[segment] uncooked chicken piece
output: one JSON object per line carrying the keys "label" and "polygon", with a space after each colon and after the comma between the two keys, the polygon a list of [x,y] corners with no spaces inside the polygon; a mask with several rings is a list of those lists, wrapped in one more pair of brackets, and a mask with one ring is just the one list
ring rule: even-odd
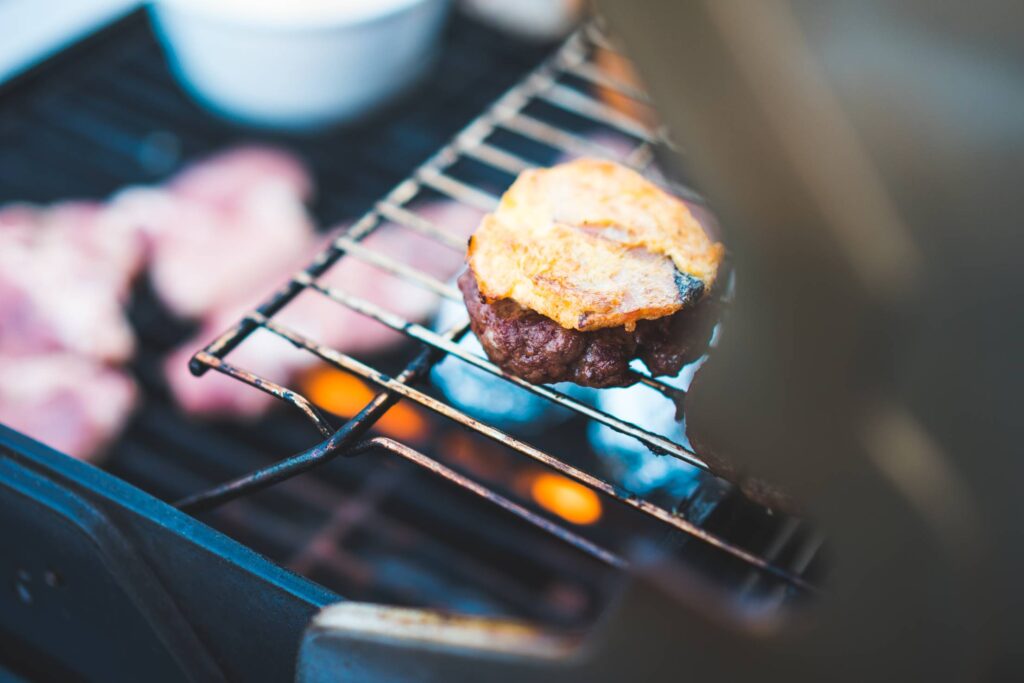
{"label": "uncooked chicken piece", "polygon": [[126,223],[112,220],[106,205],[95,202],[71,200],[45,207],[26,204],[13,204],[0,208],[0,245],[16,245],[31,250],[33,259],[41,260],[74,261],[77,268],[90,271],[94,277],[109,284],[118,297],[127,298],[132,282],[144,266],[145,256],[145,238],[139,229]]}
{"label": "uncooked chicken piece", "polygon": [[170,180],[167,186],[175,195],[210,204],[233,204],[239,197],[247,195],[253,188],[274,185],[303,202],[310,200],[313,194],[313,181],[309,173],[299,160],[287,153],[268,147],[248,146],[233,149],[203,160],[187,168]]}
{"label": "uncooked chicken piece", "polygon": [[80,459],[94,461],[122,430],[131,414],[136,398],[136,387],[127,374],[91,360],[64,353],[36,356],[14,356],[0,355],[0,423],[41,441],[55,449]]}
{"label": "uncooked chicken piece", "polygon": [[39,239],[46,244],[48,249],[73,250],[97,276],[105,278],[122,302],[128,299],[133,282],[145,265],[146,247],[145,237],[137,226],[113,221],[106,205],[92,202],[68,201],[55,204],[41,212],[42,225],[39,231]]}
{"label": "uncooked chicken piece", "polygon": [[[36,222],[14,225],[8,221],[0,231],[0,353],[21,355],[64,350],[103,361],[120,362],[128,359],[134,350],[134,336],[122,309],[122,301],[126,295],[131,269],[123,270],[85,250],[75,241],[59,237],[66,230],[61,222],[70,217],[66,214],[55,216],[56,210],[30,212],[23,207],[17,210]],[[55,220],[53,229],[48,223]]]}
{"label": "uncooked chicken piece", "polygon": [[253,300],[266,293],[267,278],[282,271],[311,250],[314,229],[303,203],[311,193],[312,181],[300,164],[289,155],[264,148],[242,148],[205,160],[187,169],[160,188],[130,188],[118,194],[111,202],[111,222],[139,228],[151,243],[151,279],[157,293],[172,311],[185,318],[200,318],[212,315],[240,299]]}

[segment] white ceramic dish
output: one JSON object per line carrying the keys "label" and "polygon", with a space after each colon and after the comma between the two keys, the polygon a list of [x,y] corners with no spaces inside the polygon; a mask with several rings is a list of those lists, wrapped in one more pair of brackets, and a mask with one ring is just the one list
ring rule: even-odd
{"label": "white ceramic dish", "polygon": [[448,0],[156,0],[151,5],[152,20],[178,79],[197,100],[221,115],[249,125],[292,130],[313,129],[357,118],[412,84],[430,67],[448,6]]}

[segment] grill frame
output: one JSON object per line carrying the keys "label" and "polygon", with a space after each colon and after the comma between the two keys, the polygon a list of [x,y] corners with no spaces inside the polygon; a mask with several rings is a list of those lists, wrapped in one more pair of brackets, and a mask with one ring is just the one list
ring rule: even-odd
{"label": "grill frame", "polygon": [[[22,169],[24,173],[0,175],[0,202],[58,202],[74,197],[99,202],[126,185],[154,183],[223,149],[253,141],[289,150],[307,165],[319,189],[309,209],[320,226],[334,225],[362,211],[557,47],[549,43],[527,44],[456,13],[449,24],[437,66],[419,89],[362,124],[299,137],[242,130],[204,111],[176,86],[142,10],[138,10],[72,49],[37,66],[16,82],[0,86],[0,133],[12,132],[11,145],[0,148],[0,169]],[[619,580],[615,567],[579,553],[475,496],[396,458],[369,456],[331,466],[195,518],[287,571],[297,572],[338,599],[350,599],[506,614],[543,623],[575,626],[591,618]],[[191,415],[177,409],[163,374],[167,355],[198,330],[195,323],[175,317],[161,303],[149,278],[136,280],[126,312],[140,344],[129,366],[143,396],[125,430],[106,452],[101,467],[118,479],[166,502],[262,466],[309,444],[307,420],[281,405],[257,424]],[[321,522],[371,504],[377,509],[340,534],[329,536],[305,568],[296,562]],[[154,135],[178,141],[169,163],[156,168],[144,161]],[[458,428],[433,420],[430,428],[446,439]],[[156,524],[173,526],[161,514],[162,504],[152,509]],[[215,568],[197,571],[216,583],[223,574]],[[410,106],[428,87],[432,100]],[[118,132],[109,149],[103,131]],[[242,621],[261,624],[249,614]],[[615,514],[614,526],[626,522]]]}
{"label": "grill frame", "polygon": [[[0,425],[1,494],[31,477],[44,479],[47,487],[78,495],[97,516],[84,509],[62,517],[77,527],[94,517],[116,531],[158,575],[160,585],[144,601],[164,602],[158,593],[165,591],[230,680],[292,676],[301,632],[319,608],[355,597],[321,576],[293,568],[224,520],[241,512],[224,505],[209,515],[188,516],[165,503],[192,488],[265,461],[269,453],[246,440],[229,448],[239,431],[221,424],[188,423],[168,409],[167,397],[156,390],[139,409],[127,435],[112,454],[110,472],[81,463]],[[240,132],[209,117],[174,92],[146,25],[144,12],[138,11],[0,87],[0,130],[18,144],[0,150],[0,158],[23,160],[18,174],[0,175],[0,200],[56,201],[72,195],[99,199],[127,184],[155,182],[180,166],[239,140]],[[431,83],[460,104],[458,118],[410,119],[403,113],[355,134],[370,138],[354,162],[360,172],[326,165],[306,140],[271,140],[298,151],[313,168],[319,183],[350,190],[319,199],[313,211],[325,225],[366,208],[368,192],[375,198],[412,164],[408,154],[428,155],[472,107],[484,107],[510,80],[509,71],[529,69],[547,47],[529,47],[457,18],[451,32],[456,53],[447,69],[467,78],[457,85],[438,79]],[[68,678],[62,663],[75,673],[91,672],[97,680],[111,678],[110,667],[126,667],[125,659],[95,650],[79,658],[76,639],[83,624],[96,625],[96,610],[78,610],[75,602],[35,602],[27,613],[48,623],[45,638],[25,641],[25,621],[16,610],[2,610],[0,659],[33,676]],[[617,579],[615,571],[596,572],[600,564],[511,520],[515,533],[497,537],[503,548],[528,549],[560,572],[588,584],[598,577]],[[173,323],[173,339],[165,337],[166,315],[145,305],[138,309],[145,344],[131,370],[150,393],[154,390],[154,360],[191,331]],[[529,600],[533,605],[523,616],[557,624],[568,618],[545,607],[532,590],[507,583],[508,574],[484,565],[491,573],[480,589],[503,588],[502,607]],[[153,130],[166,130],[182,139],[175,164],[151,169],[135,156]],[[0,565],[17,566],[25,557],[48,559],[63,547],[25,531],[11,554],[0,553]],[[395,127],[416,140],[411,151],[388,160],[367,156],[365,148],[386,143]],[[340,507],[360,504],[364,490],[346,500],[343,491],[325,491],[339,469],[317,475],[318,503]],[[74,560],[54,565],[74,589],[107,574]],[[312,489],[294,479],[267,494],[284,495],[292,502]],[[721,513],[716,501],[688,500],[694,518]],[[116,149],[100,149],[99,123],[117,127]],[[131,626],[109,610],[103,622],[114,629],[110,643],[128,642],[115,632]],[[240,500],[263,519],[275,520],[261,499]],[[364,483],[363,467],[345,467],[354,482]],[[276,443],[291,439],[291,426],[307,427],[297,416]],[[461,62],[467,54],[481,61],[468,73]],[[348,134],[340,131],[330,137],[334,147],[344,143]],[[144,80],[155,85],[139,93],[131,84]],[[724,525],[731,535],[737,520],[727,514]],[[440,559],[446,568],[456,559],[448,552]],[[171,483],[155,485],[153,479],[167,476]],[[695,546],[704,561],[713,554]],[[160,442],[157,450],[146,450],[152,441]],[[245,430],[252,439],[267,435]],[[130,580],[124,588],[138,591]]]}
{"label": "grill frame", "polygon": [[[655,453],[675,457],[707,471],[709,466],[692,450],[544,386],[536,386],[503,372],[490,362],[457,346],[458,340],[468,332],[468,321],[439,334],[338,289],[323,286],[317,281],[345,256],[354,257],[449,299],[462,300],[454,288],[383,254],[363,247],[361,241],[390,220],[452,248],[461,248],[461,239],[408,210],[408,203],[427,189],[477,209],[491,211],[499,200],[495,194],[445,173],[463,159],[471,159],[513,176],[536,164],[487,141],[500,128],[564,153],[610,158],[640,171],[690,202],[703,203],[700,193],[687,185],[661,177],[653,166],[659,145],[671,146],[662,131],[655,131],[588,94],[560,83],[567,75],[646,104],[646,97],[630,86],[604,76],[593,64],[594,49],[615,50],[612,44],[593,23],[574,33],[553,55],[514,86],[379,201],[273,295],[192,357],[190,368],[197,377],[212,369],[288,402],[314,424],[323,440],[309,449],[271,465],[178,500],[174,506],[189,512],[208,510],[291,477],[340,456],[350,457],[378,447],[395,453],[484,498],[585,553],[614,566],[626,566],[626,560],[562,526],[528,511],[482,484],[449,469],[419,451],[390,440],[361,440],[378,419],[401,398],[409,399],[657,521],[696,538],[792,586],[811,592],[817,589],[799,574],[808,567],[821,542],[816,538],[804,546],[794,570],[779,567],[770,555],[757,555],[711,533],[685,517],[621,489],[421,391],[414,386],[447,354],[640,441]],[[300,393],[229,362],[227,357],[260,327],[381,389],[354,417],[335,430],[314,403]],[[395,377],[277,323],[273,317],[307,289],[402,333],[425,348]],[[600,144],[526,113],[525,109],[539,100],[639,140],[625,157]],[[659,380],[638,372],[639,382],[678,403],[685,393]]]}

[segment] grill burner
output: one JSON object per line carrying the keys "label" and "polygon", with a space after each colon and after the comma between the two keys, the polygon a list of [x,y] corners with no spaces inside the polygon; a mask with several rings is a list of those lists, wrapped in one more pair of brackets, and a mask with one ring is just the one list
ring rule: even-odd
{"label": "grill burner", "polygon": [[[274,321],[277,310],[302,290],[333,298],[402,331],[424,347],[409,366],[404,358],[374,359],[374,366],[317,347],[325,358],[386,390],[339,430],[308,401],[303,412],[278,411],[254,425],[191,422],[174,410],[158,370],[166,353],[193,330],[168,316],[142,282],[130,311],[141,342],[133,367],[146,397],[129,429],[113,449],[109,471],[165,500],[179,500],[204,521],[276,561],[349,598],[399,604],[440,606],[465,612],[514,615],[549,623],[571,624],[590,619],[600,607],[632,536],[652,538],[679,550],[689,564],[724,583],[779,599],[814,574],[818,540],[797,521],[770,515],[708,484],[688,501],[658,504],[635,498],[590,474],[596,465],[580,447],[586,437],[582,418],[536,447],[472,419],[444,402],[422,379],[445,353],[490,372],[489,364],[454,345],[465,326],[442,334],[407,322],[338,291],[319,291],[311,270],[196,359],[231,374],[221,357],[258,327],[313,348]],[[552,163],[561,151],[607,156],[616,150],[584,134],[604,127],[642,143],[628,156],[630,165],[647,169],[656,153],[655,136],[577,88],[591,84],[613,85],[589,61],[591,38],[578,36],[381,202],[372,203],[542,58],[543,48],[528,48],[459,17],[453,22],[437,74],[415,108],[398,106],[369,125],[312,139],[280,138],[311,165],[322,191],[313,210],[322,226],[374,208],[325,254],[331,263],[346,253],[451,297],[451,284],[430,280],[359,244],[383,216],[461,250],[463,243],[409,211],[410,202],[425,193],[443,194],[485,210],[508,181],[527,164]],[[73,55],[10,87],[0,105],[0,130],[5,138],[0,161],[0,200],[49,201],[79,195],[101,197],[128,183],[156,181],[189,160],[240,140],[238,131],[208,118],[177,91],[142,16],[136,14],[75,50]],[[437,419],[438,434],[461,435],[515,471],[536,466],[520,456],[525,454],[627,505],[607,507],[604,519],[584,536],[540,516],[524,497],[466,467],[445,466],[441,438],[429,456],[394,441],[367,437],[377,417],[398,399],[424,405],[450,419]],[[679,458],[700,464],[692,454],[675,444],[542,387],[528,389]],[[309,421],[329,440],[295,458],[268,464],[311,443]],[[645,377],[642,383],[671,397],[676,390]],[[302,408],[303,397],[293,392],[283,397]],[[667,525],[656,533],[640,517]],[[681,185],[674,189],[687,199],[699,197]],[[693,535],[711,544],[688,542]]]}

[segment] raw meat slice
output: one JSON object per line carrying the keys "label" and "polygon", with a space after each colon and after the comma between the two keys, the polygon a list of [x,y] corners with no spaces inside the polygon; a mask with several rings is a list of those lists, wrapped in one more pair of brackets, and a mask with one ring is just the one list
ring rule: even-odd
{"label": "raw meat slice", "polygon": [[20,355],[45,351],[65,350],[100,360],[114,362],[127,360],[134,350],[134,335],[125,317],[119,296],[124,283],[104,272],[101,264],[91,263],[72,246],[55,241],[41,247],[3,230],[0,234],[0,352]]}
{"label": "raw meat slice", "polygon": [[158,294],[171,310],[184,318],[206,317],[240,299],[259,297],[267,276],[282,271],[311,249],[313,227],[302,203],[311,193],[312,181],[300,164],[288,155],[261,148],[242,148],[208,159],[182,172],[162,189],[135,188],[121,193],[111,204],[117,222],[140,227],[152,244],[150,277]]}
{"label": "raw meat slice", "polygon": [[112,220],[106,205],[90,202],[72,201],[55,204],[41,214],[43,223],[40,235],[50,249],[71,249],[82,259],[83,265],[108,281],[121,300],[127,299],[134,279],[142,270],[145,260],[145,246],[143,236],[137,227]]}
{"label": "raw meat slice", "polygon": [[168,188],[176,195],[209,204],[224,204],[229,206],[248,194],[253,187],[273,184],[302,201],[308,201],[313,196],[313,181],[309,173],[299,160],[289,153],[269,147],[247,146],[233,149],[201,161],[185,169],[168,183]]}
{"label": "raw meat slice", "polygon": [[105,205],[86,201],[65,201],[45,208],[25,204],[12,204],[0,209],[0,245],[16,244],[32,251],[32,258],[39,261],[53,259],[64,263],[73,262],[77,272],[89,272],[90,276],[107,282],[119,297],[126,298],[133,280],[144,265],[145,247],[143,237],[139,230],[128,224],[113,220]]}
{"label": "raw meat slice", "polygon": [[175,225],[157,233],[150,275],[156,290],[172,310],[183,317],[203,317],[241,298],[255,299],[265,293],[268,273],[276,273],[295,262],[297,256],[308,253],[313,231],[301,202],[274,185],[255,190],[231,210],[217,209],[185,199],[179,199],[176,205]]}
{"label": "raw meat slice", "polygon": [[136,400],[136,389],[132,380],[124,373],[91,360],[64,353],[35,356],[0,356],[0,422],[76,458],[94,461],[121,431],[130,416]]}

